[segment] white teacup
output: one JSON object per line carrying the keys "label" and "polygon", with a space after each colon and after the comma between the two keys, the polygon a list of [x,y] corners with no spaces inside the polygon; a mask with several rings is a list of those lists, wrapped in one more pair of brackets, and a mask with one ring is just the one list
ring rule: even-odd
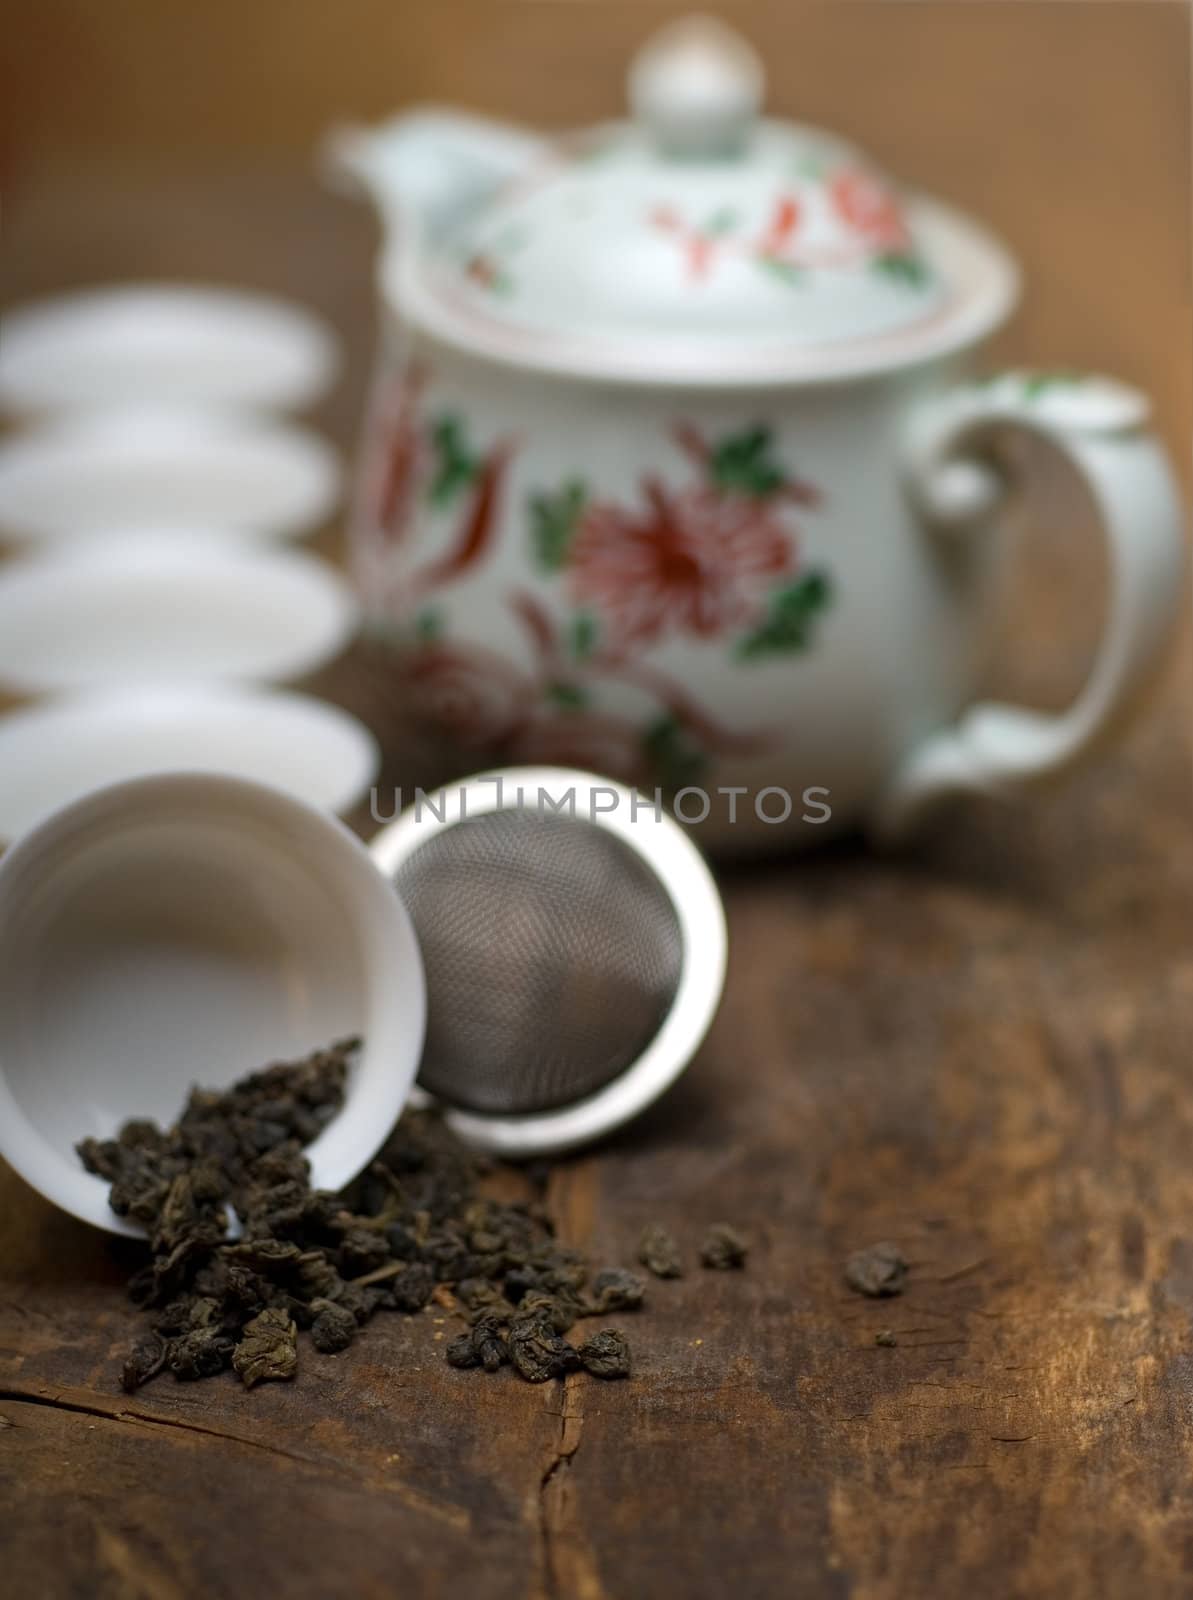
{"label": "white teacup", "polygon": [[351,1034],[364,1038],[341,1112],[308,1149],[314,1185],[336,1190],[362,1171],[390,1131],[411,1091],[422,1050],[426,999],[421,959],[405,907],[345,826],[266,786],[211,774],[145,778],[99,790],[50,817],[0,859],[0,1154],[40,1193],[77,1217],[116,1233],[139,1232],[110,1212],[104,1181],[85,1172],[73,1147],[82,1137],[108,1137],[130,1116],[149,1116],[167,1125],[181,1111],[191,1085],[221,1087],[270,1062],[293,1059]]}

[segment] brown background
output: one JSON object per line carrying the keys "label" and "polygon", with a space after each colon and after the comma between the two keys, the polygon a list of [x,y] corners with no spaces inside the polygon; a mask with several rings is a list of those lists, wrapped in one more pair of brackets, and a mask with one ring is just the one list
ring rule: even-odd
{"label": "brown background", "polygon": [[[1185,463],[1191,408],[1189,16],[1182,3],[909,3],[729,4],[720,8],[759,44],[767,60],[772,110],[838,129],[860,142],[906,180],[975,210],[1011,241],[1027,268],[1029,296],[1004,349],[1039,363],[1106,367],[1155,394],[1166,432]],[[627,52],[658,20],[691,7],[596,0],[421,0],[10,0],[5,35],[7,75],[0,106],[18,236],[34,210],[42,226],[69,227],[69,216],[53,213],[64,178],[104,169],[169,165],[181,186],[187,170],[305,162],[326,125],[340,117],[376,118],[413,99],[440,99],[561,128],[618,112]],[[97,276],[110,258],[103,220],[87,209]],[[8,274],[9,295],[39,289],[26,269]],[[252,271],[247,258],[231,249],[226,275]]]}
{"label": "brown background", "polygon": [[[782,1597],[1187,1600],[1193,1589],[1193,1104],[1188,1075],[1193,992],[1190,706],[1187,641],[1179,666],[1127,743],[1051,797],[1017,809],[970,806],[908,856],[881,860],[846,846],[801,862],[722,874],[733,950],[725,1003],[707,1044],[673,1095],[617,1141],[556,1168],[547,1199],[564,1237],[624,1261],[643,1223],[660,1216],[691,1240],[721,1216],[752,1232],[750,1269],[652,1286],[650,1310],[632,1325],[636,1380],[532,1387],[449,1370],[435,1317],[381,1319],[341,1358],[304,1361],[300,1382],[243,1394],[232,1379],[119,1394],[115,1377],[136,1321],[119,1289],[129,1260],[0,1170],[0,1551],[14,1594],[179,1600],[191,1594],[468,1595],[473,1600],[778,1600]],[[429,96],[563,125],[616,108],[625,51],[666,8],[581,3],[400,6],[392,0],[27,1],[9,9],[4,153],[11,197],[3,269],[9,299],[106,276],[189,275],[256,282],[319,305],[345,334],[350,376],[319,418],[350,443],[370,339],[370,221],[310,181],[310,149],[324,123]],[[1049,364],[1103,365],[1149,388],[1183,472],[1190,426],[1188,15],[1184,6],[1014,3],[731,8],[768,55],[774,108],[850,132],[910,180],[981,212],[1024,256],[1030,292],[999,353]],[[1078,542],[1087,529],[1061,494],[1041,524],[1021,600],[1008,617],[1007,664],[1025,691],[1053,698],[1076,672],[1097,611],[1098,571]],[[913,1264],[908,1293],[896,1303],[859,1301],[840,1282],[845,1253],[876,1238],[894,1238]]]}

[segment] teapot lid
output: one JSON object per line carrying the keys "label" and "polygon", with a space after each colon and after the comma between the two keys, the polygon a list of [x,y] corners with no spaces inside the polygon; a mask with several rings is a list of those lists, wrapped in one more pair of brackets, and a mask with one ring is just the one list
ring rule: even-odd
{"label": "teapot lid", "polygon": [[1001,247],[971,224],[927,201],[907,203],[889,180],[849,143],[819,130],[759,118],[765,75],[755,50],[717,20],[697,16],[669,25],[648,42],[631,64],[628,86],[633,119],[565,139],[456,226],[413,253],[399,291],[409,315],[457,344],[536,368],[659,381],[797,381],[893,366],[973,340],[1003,317],[1015,297],[1017,270]]}

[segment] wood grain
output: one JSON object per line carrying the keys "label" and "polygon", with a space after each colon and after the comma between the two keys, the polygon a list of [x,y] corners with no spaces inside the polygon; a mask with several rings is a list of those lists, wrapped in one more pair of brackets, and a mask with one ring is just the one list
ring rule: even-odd
{"label": "wood grain", "polygon": [[[1193,1493],[1185,1466],[1193,1441],[1192,1107],[1187,1084],[1193,975],[1187,694],[1179,693],[1119,759],[1036,813],[968,817],[915,858],[884,862],[844,848],[779,871],[741,868],[726,879],[734,964],[724,1010],[696,1067],[665,1103],[618,1142],[560,1169],[550,1198],[564,1234],[623,1261],[646,1220],[668,1218],[691,1246],[705,1224],[727,1216],[754,1238],[749,1270],[658,1285],[631,1327],[639,1376],[622,1386],[575,1379],[545,1390],[448,1370],[435,1316],[379,1319],[346,1356],[305,1360],[300,1383],[243,1393],[231,1379],[190,1387],[162,1381],[128,1401],[115,1388],[120,1355],[135,1322],[117,1287],[125,1251],[53,1212],[8,1174],[0,1191],[0,1532],[16,1594],[81,1594],[95,1571],[103,1594],[184,1595],[283,1586],[294,1596],[387,1593],[571,1596],[851,1594],[879,1600],[915,1594],[1161,1596],[1189,1594],[1193,1567]],[[897,1302],[863,1302],[841,1284],[844,1255],[874,1238],[894,1238],[912,1263],[910,1289]],[[874,1346],[886,1326],[899,1347]]]}
{"label": "wood grain", "polygon": [[[1193,971],[1189,648],[1184,645],[1143,725],[1122,749],[1051,799],[1021,810],[969,807],[915,854],[882,860],[846,844],[816,857],[724,873],[733,957],[725,1005],[699,1061],[665,1102],[618,1140],[557,1170],[549,1196],[562,1233],[612,1260],[626,1260],[645,1221],[668,1220],[691,1248],[705,1224],[726,1218],[753,1237],[748,1271],[652,1285],[650,1308],[630,1323],[638,1376],[619,1386],[579,1378],[541,1388],[447,1369],[439,1313],[378,1319],[344,1356],[307,1359],[294,1386],[158,1382],[130,1400],[117,1391],[118,1363],[137,1320],[121,1294],[129,1249],[70,1221],[0,1170],[0,1547],[6,1591],[20,1597],[375,1596],[631,1600],[779,1597],[1184,1597],[1193,1590],[1193,1099],[1189,1087]],[[45,161],[18,186],[6,247],[8,294],[143,271],[237,278],[304,297],[330,313],[350,340],[349,379],[317,419],[346,443],[355,427],[371,324],[368,220],[318,192],[291,154],[225,160],[209,151],[165,177],[111,151],[90,168]],[[1055,699],[1078,670],[1100,577],[1081,551],[1084,517],[1058,484],[1008,624],[1006,684]],[[1188,429],[1187,308],[1165,256],[1145,301],[1120,299],[1134,265],[1112,293],[1091,262],[1078,287],[1044,278],[1036,317],[1067,298],[1068,357],[1131,351],[1146,382],[1164,367],[1160,414],[1174,439]],[[913,1264],[907,1294],[892,1303],[860,1301],[840,1281],[846,1253],[877,1238],[895,1239]],[[325,673],[320,686],[382,728],[393,712],[376,666],[360,651]],[[852,109],[931,153],[889,85]],[[1075,187],[1069,223],[1087,243],[1123,185],[1090,194]],[[1165,19],[1139,34],[1162,100],[1176,27]],[[865,46],[870,83],[886,83],[872,59],[901,48],[894,23],[876,22]],[[1019,185],[992,151],[983,181],[996,206]],[[1150,107],[1131,80],[1147,139],[1184,114]],[[784,65],[825,121],[812,66]],[[1075,52],[1087,63],[1123,24],[1109,22]],[[87,95],[60,123],[78,133],[96,109]],[[594,39],[593,7],[576,7],[575,38]],[[808,23],[820,50],[843,22]],[[157,29],[182,29],[181,9],[161,7]],[[1032,320],[1008,335],[1010,353],[1026,351]],[[1056,225],[1039,187],[1040,240]],[[1011,58],[985,21],[991,62]],[[43,11],[48,39],[65,8],[56,0]],[[1169,171],[1149,174],[1154,198],[1169,193]],[[961,79],[947,90],[965,127]]]}

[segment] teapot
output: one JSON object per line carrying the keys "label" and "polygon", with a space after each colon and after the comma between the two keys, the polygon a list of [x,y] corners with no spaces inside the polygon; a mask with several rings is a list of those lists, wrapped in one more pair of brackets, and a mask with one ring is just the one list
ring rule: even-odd
{"label": "teapot", "polygon": [[[338,129],[328,146],[333,169],[375,199],[387,231],[379,275],[384,331],[348,537],[371,631],[390,648],[394,693],[451,748],[462,772],[487,764],[569,765],[612,776],[661,801],[724,851],[814,841],[860,824],[879,837],[899,838],[963,794],[1014,794],[1060,779],[1123,723],[1152,672],[1177,616],[1183,560],[1182,507],[1143,395],[1110,378],[1060,371],[975,374],[981,344],[1013,311],[1020,283],[1013,257],[981,226],[932,199],[905,196],[863,153],[826,132],[762,117],[763,70],[753,49],[717,21],[698,17],[670,25],[644,45],[629,69],[630,118],[552,141],[475,116],[423,108],[371,130]],[[1059,715],[974,698],[1003,597],[1005,511],[1017,477],[1009,442],[1022,431],[1060,454],[1090,492],[1110,554],[1109,612],[1092,671],[1073,704]]]}

